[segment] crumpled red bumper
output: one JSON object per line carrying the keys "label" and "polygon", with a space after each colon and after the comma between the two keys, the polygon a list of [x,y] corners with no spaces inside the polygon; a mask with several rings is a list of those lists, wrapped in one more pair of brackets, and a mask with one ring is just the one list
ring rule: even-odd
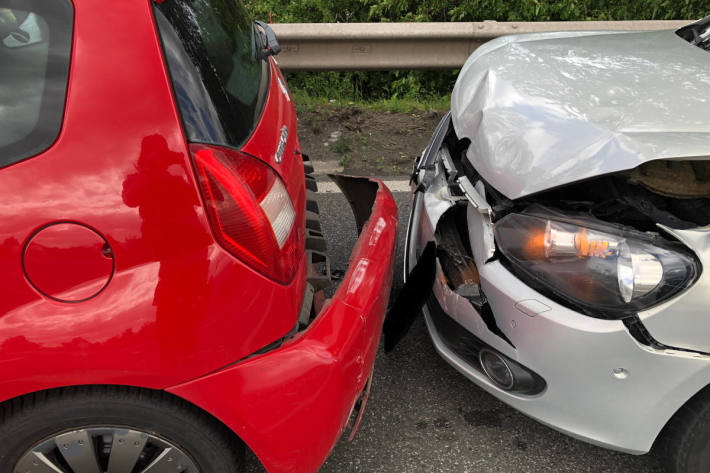
{"label": "crumpled red bumper", "polygon": [[391,193],[380,180],[335,176],[352,206],[361,232],[352,253],[349,268],[338,290],[308,329],[275,350],[246,360],[220,371],[168,390],[208,411],[235,431],[257,455],[269,473],[295,472],[312,473],[318,470],[345,429],[349,416],[372,372],[390,292],[396,244],[397,209]]}

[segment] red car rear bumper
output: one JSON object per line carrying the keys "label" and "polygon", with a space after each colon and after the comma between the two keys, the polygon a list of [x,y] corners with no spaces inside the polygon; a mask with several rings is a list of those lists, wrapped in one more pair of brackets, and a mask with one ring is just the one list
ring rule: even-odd
{"label": "red car rear bumper", "polygon": [[397,209],[391,193],[380,181],[341,177],[336,177],[353,207],[361,232],[351,256],[349,268],[338,290],[309,327],[277,349],[248,359],[202,378],[167,389],[211,413],[235,431],[257,455],[269,473],[312,473],[318,470],[345,429],[349,417],[363,390],[372,371],[390,291],[396,243]]}

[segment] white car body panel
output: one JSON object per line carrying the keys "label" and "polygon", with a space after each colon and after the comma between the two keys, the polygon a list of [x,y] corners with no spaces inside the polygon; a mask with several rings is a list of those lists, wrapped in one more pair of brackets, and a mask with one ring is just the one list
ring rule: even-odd
{"label": "white car body panel", "polygon": [[707,159],[710,154],[710,121],[706,116],[710,103],[710,54],[690,44],[671,31],[613,33],[598,32],[535,34],[498,38],[479,48],[463,66],[452,95],[451,106],[453,124],[458,137],[472,140],[466,156],[485,180],[508,198],[514,199],[577,181],[634,168],[645,162],[660,159]]}

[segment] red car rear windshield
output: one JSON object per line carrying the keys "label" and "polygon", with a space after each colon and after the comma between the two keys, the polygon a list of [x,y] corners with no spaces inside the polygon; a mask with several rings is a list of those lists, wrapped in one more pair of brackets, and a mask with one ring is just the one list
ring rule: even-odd
{"label": "red car rear windshield", "polygon": [[253,59],[252,44],[252,22],[240,0],[166,0],[155,4],[156,19],[161,37],[174,91],[187,137],[189,141],[225,145],[237,148],[244,143],[258,123],[268,91],[269,75],[268,65],[265,61]]}
{"label": "red car rear windshield", "polygon": [[73,24],[73,9],[69,0],[0,0],[0,168],[45,151],[56,139],[61,127],[67,84]]}

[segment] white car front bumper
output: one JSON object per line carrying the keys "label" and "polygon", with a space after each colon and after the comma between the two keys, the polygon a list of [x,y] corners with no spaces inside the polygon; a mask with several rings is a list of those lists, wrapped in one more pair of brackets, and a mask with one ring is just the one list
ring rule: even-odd
{"label": "white car front bumper", "polygon": [[[491,331],[471,302],[449,289],[438,262],[433,294],[423,311],[433,343],[440,355],[473,382],[506,403],[535,419],[569,435],[601,446],[636,454],[647,453],[665,424],[684,403],[710,382],[710,357],[686,351],[662,350],[643,345],[633,337],[622,321],[596,319],[556,303],[528,286],[515,276],[496,258],[490,258],[491,235],[486,229],[491,225],[482,209],[487,203],[469,184],[467,218],[474,258],[480,277],[480,286],[488,301],[498,327],[510,341]],[[437,176],[426,190],[415,189],[405,248],[405,279],[416,263],[427,242],[434,240],[436,225],[442,214],[453,204],[443,176]],[[527,395],[503,390],[489,380],[474,357],[462,344],[468,334],[539,375],[545,382],[545,388],[537,394]]]}

